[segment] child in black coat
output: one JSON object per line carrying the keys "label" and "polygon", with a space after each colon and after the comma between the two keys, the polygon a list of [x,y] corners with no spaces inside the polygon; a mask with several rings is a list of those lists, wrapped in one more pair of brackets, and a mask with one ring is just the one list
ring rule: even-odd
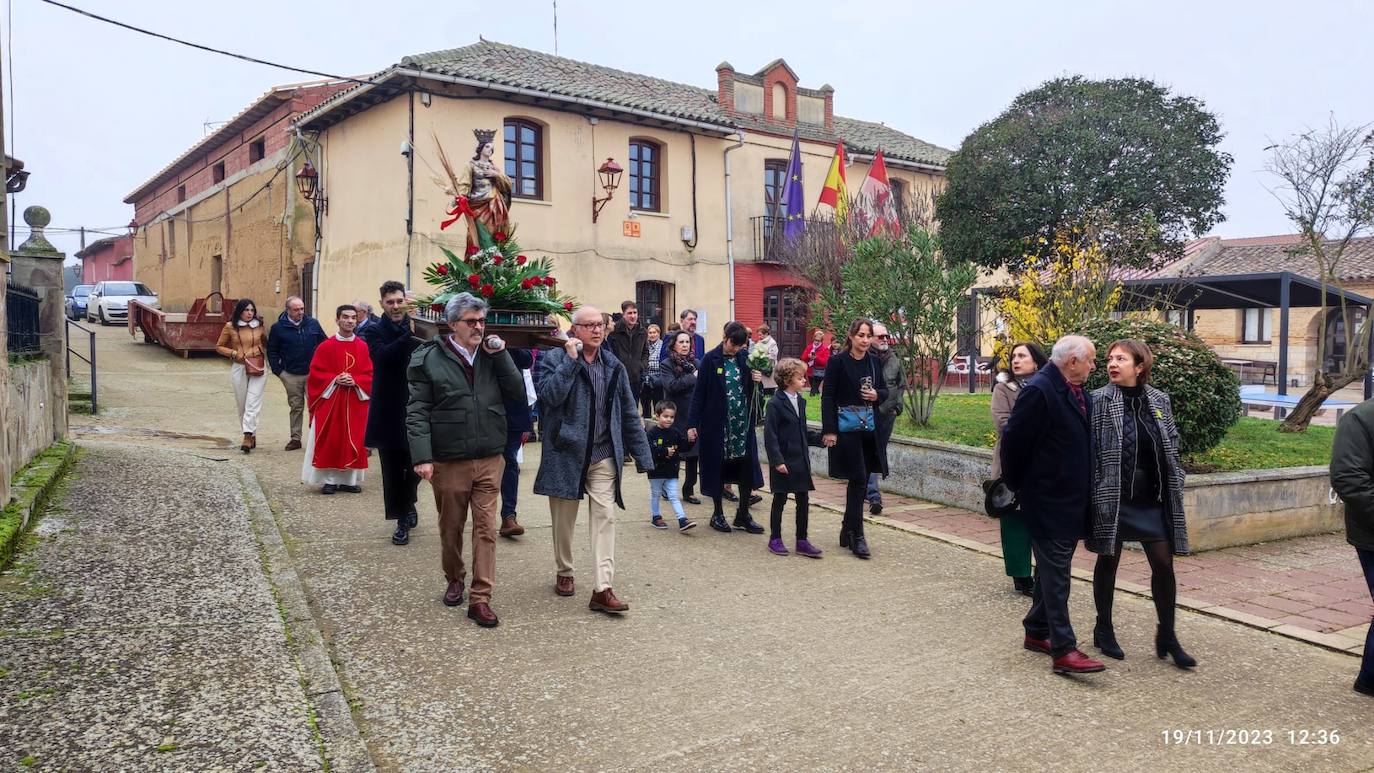
{"label": "child in black coat", "polygon": [[691,446],[685,435],[675,427],[676,406],[672,401],[664,400],[655,405],[655,425],[647,431],[647,437],[655,467],[649,471],[651,524],[660,530],[668,528],[660,513],[660,498],[667,499],[677,516],[679,532],[686,532],[696,527],[696,523],[687,518],[683,509],[678,482],[678,473],[683,453]]}
{"label": "child in black coat", "polygon": [[809,492],[814,489],[811,473],[806,414],[806,402],[800,391],[806,388],[806,367],[799,359],[783,358],[774,368],[778,388],[768,404],[765,416],[765,444],[770,472],[770,486],[773,496],[770,518],[770,537],[768,549],[776,555],[789,555],[781,537],[782,513],[790,492],[796,500],[796,552],[802,556],[820,558],[823,551],[811,545],[807,538]]}

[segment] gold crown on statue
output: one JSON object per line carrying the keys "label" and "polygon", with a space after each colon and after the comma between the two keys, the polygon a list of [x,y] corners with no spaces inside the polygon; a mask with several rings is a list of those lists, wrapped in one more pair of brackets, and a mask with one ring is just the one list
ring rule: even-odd
{"label": "gold crown on statue", "polygon": [[496,130],[475,129],[473,133],[477,140],[479,145],[484,145],[493,142]]}

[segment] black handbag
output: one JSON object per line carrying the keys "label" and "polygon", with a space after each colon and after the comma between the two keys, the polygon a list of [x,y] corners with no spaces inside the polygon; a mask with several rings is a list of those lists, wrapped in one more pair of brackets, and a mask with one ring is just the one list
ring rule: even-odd
{"label": "black handbag", "polygon": [[1008,488],[1001,478],[984,481],[982,485],[985,492],[984,508],[987,515],[992,518],[996,518],[1015,513],[1018,506],[1016,494]]}

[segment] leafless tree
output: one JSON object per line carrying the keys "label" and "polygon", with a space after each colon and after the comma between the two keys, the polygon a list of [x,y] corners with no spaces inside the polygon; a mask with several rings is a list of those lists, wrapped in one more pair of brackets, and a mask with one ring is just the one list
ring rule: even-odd
{"label": "leafless tree", "polygon": [[[1324,128],[1310,130],[1268,148],[1272,154],[1266,169],[1280,180],[1273,193],[1283,206],[1287,217],[1297,226],[1301,238],[1293,253],[1310,259],[1313,271],[1321,286],[1321,317],[1323,324],[1328,315],[1327,288],[1344,289],[1341,262],[1351,241],[1374,231],[1374,136],[1369,125],[1341,127],[1333,117]],[[1317,364],[1311,387],[1279,429],[1288,432],[1303,432],[1328,395],[1364,377],[1370,366],[1368,355],[1370,328],[1368,320],[1355,331],[1354,308],[1349,308],[1342,292],[1339,309],[1348,336],[1347,356],[1335,372],[1327,372],[1326,335],[1317,335]]]}

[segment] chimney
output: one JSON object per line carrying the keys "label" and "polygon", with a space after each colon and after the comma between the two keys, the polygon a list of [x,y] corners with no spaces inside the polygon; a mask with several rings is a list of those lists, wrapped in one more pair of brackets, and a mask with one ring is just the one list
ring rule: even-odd
{"label": "chimney", "polygon": [[818,90],[824,95],[824,127],[827,134],[833,134],[833,97],[834,89],[829,84],[825,84]]}
{"label": "chimney", "polygon": [[716,68],[718,79],[718,102],[728,115],[735,115],[734,89],[735,85],[735,71],[732,65],[727,61],[723,61]]}

